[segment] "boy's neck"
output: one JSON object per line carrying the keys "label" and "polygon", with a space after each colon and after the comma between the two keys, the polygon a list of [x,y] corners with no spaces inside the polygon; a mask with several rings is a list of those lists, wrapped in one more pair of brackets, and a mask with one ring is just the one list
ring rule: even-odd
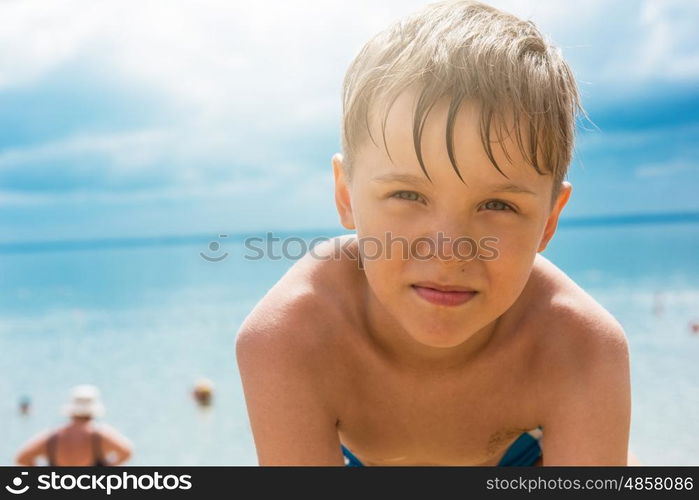
{"label": "boy's neck", "polygon": [[497,329],[499,318],[490,323],[475,333],[466,341],[456,346],[449,348],[427,346],[416,341],[401,327],[399,323],[378,301],[365,278],[364,281],[365,290],[364,299],[364,317],[366,329],[371,339],[382,353],[393,363],[403,368],[420,370],[425,369],[432,371],[439,369],[449,370],[472,366],[476,360],[481,359],[487,347],[494,336]]}

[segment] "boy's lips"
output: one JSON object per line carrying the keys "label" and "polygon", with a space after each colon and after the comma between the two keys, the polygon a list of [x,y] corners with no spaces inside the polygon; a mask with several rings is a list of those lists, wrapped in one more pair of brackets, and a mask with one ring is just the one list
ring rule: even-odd
{"label": "boy's lips", "polygon": [[443,285],[428,281],[422,281],[413,284],[413,286],[428,288],[444,292],[476,292],[473,288],[454,285]]}
{"label": "boy's lips", "polygon": [[[443,306],[458,306],[472,299],[478,292],[465,287],[456,287],[454,286],[442,288],[452,288],[452,290],[442,290],[426,286],[422,283],[411,285],[418,295],[425,300],[433,304]],[[453,290],[455,288],[458,290]]]}

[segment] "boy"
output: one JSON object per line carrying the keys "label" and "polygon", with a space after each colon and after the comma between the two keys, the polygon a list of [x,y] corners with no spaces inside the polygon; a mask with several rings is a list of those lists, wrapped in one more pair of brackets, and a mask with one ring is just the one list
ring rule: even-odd
{"label": "boy", "polygon": [[534,25],[480,3],[453,1],[430,5],[372,38],[351,64],[344,81],[343,154],[332,157],[336,204],[343,227],[357,231],[319,244],[289,269],[246,318],[237,335],[236,353],[260,465],[627,465],[631,405],[628,342],[618,321],[540,253],[552,238],[561,212],[572,192],[564,178],[572,155],[576,112],[581,111],[573,75],[558,51],[546,43]]}

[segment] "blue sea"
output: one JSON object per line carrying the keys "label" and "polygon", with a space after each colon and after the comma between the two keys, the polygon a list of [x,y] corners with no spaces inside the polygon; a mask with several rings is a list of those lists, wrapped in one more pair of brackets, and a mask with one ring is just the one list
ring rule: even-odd
{"label": "blue sea", "polygon": [[[10,464],[19,445],[37,432],[64,422],[59,410],[73,385],[90,382],[100,387],[107,410],[104,420],[120,430],[135,443],[132,465],[248,465],[257,463],[234,354],[235,333],[248,312],[295,260],[250,260],[240,237],[210,235],[181,239],[0,247],[0,438],[0,464]],[[631,448],[645,465],[698,465],[699,457],[699,334],[692,334],[688,324],[699,319],[699,223],[689,221],[562,225],[545,254],[621,321],[630,340],[633,395]],[[194,405],[189,391],[199,376],[209,377],[215,385],[214,406],[205,412]],[[32,399],[31,415],[20,416],[17,402],[25,395]],[[343,230],[301,233],[306,240],[319,236],[334,236]],[[218,262],[206,261],[200,254],[228,257]],[[220,241],[220,248],[212,252],[209,239]]]}

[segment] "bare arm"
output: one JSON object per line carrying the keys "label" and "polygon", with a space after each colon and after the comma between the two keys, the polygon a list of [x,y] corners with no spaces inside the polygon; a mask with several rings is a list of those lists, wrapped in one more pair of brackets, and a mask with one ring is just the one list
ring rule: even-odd
{"label": "bare arm", "polygon": [[46,444],[50,435],[50,431],[44,431],[28,441],[19,449],[15,458],[16,464],[22,466],[34,466],[37,458],[41,456],[46,456],[47,452]]}
{"label": "bare arm", "polygon": [[621,326],[615,323],[597,324],[597,330],[581,337],[590,340],[575,343],[573,355],[567,357],[567,367],[561,371],[561,376],[552,382],[556,387],[554,398],[549,401],[547,414],[544,420],[543,455],[543,465],[597,465],[612,466],[627,465],[629,455],[628,448],[631,407],[631,395],[628,344]]}
{"label": "bare arm", "polygon": [[344,465],[336,425],[337,419],[322,391],[322,375],[316,369],[318,352],[308,348],[308,337],[291,322],[285,322],[285,331],[273,330],[259,324],[241,329],[236,340],[236,355],[258,458],[259,465]]}
{"label": "bare arm", "polygon": [[128,439],[113,428],[103,423],[99,429],[101,440],[101,448],[102,456],[109,461],[109,465],[116,466],[122,464],[131,458],[132,454],[133,445]]}

